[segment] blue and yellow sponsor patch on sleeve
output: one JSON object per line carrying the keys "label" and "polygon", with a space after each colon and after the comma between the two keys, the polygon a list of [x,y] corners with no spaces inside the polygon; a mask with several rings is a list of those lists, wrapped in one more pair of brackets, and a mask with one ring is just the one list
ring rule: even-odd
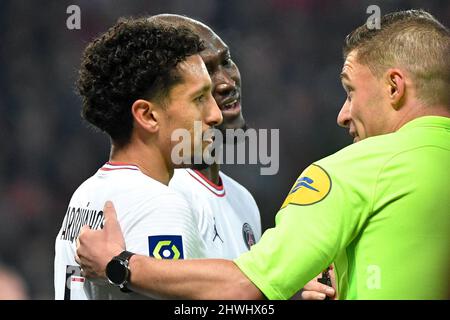
{"label": "blue and yellow sponsor patch on sleeve", "polygon": [[148,236],[149,248],[149,256],[159,259],[171,259],[173,260],[184,259],[182,236],[178,235],[160,235],[156,236]]}
{"label": "blue and yellow sponsor patch on sleeve", "polygon": [[313,164],[308,167],[300,176],[296,181],[285,200],[281,208],[283,208],[290,204],[299,205],[310,205],[318,202],[324,199],[330,192],[332,183],[329,175],[324,169],[317,165]]}

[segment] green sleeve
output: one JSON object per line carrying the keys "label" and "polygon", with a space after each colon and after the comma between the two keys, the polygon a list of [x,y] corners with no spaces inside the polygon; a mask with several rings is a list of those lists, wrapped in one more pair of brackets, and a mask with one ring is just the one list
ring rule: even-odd
{"label": "green sleeve", "polygon": [[[276,215],[275,227],[266,231],[259,242],[248,251],[235,260],[236,264],[247,277],[265,294],[268,299],[289,299],[309,281],[332,263],[340,251],[344,249],[357,234],[364,224],[369,214],[368,205],[360,200],[367,197],[370,192],[369,183],[362,178],[349,183],[345,172],[331,166],[325,169],[325,165],[314,165],[307,168],[296,181],[282,208]],[[327,176],[329,180],[329,186],[326,182]],[[322,192],[321,196],[316,192]]]}

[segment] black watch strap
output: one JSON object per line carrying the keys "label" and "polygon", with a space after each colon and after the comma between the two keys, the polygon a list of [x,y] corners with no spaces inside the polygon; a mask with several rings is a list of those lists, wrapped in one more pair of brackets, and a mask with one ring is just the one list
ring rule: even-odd
{"label": "black watch strap", "polygon": [[131,273],[129,267],[129,260],[134,254],[134,253],[124,250],[119,255],[114,258],[119,259],[126,263],[126,265],[128,269],[128,273],[127,278],[124,283],[120,286],[119,287],[121,292],[128,293],[133,292],[127,286],[130,280]]}
{"label": "black watch strap", "polygon": [[117,256],[115,257],[118,258],[129,263],[129,259],[135,254],[133,253],[125,250],[123,251]]}

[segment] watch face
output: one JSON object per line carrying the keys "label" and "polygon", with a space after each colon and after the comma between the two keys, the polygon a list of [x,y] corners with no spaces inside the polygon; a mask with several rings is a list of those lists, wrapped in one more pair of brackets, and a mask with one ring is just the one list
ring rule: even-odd
{"label": "watch face", "polygon": [[127,267],[120,260],[112,259],[108,264],[106,268],[106,273],[107,277],[113,284],[120,285],[124,283],[126,281],[127,277]]}

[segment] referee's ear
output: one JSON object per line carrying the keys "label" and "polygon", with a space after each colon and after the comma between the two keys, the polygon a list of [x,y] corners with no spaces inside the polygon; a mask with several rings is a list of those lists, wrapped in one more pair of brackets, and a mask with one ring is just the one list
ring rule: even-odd
{"label": "referee's ear", "polygon": [[388,89],[388,92],[390,103],[393,109],[398,110],[402,107],[405,101],[405,89],[406,91],[405,75],[402,70],[396,68],[392,68],[387,70],[386,77]]}
{"label": "referee's ear", "polygon": [[131,107],[131,111],[134,119],[135,127],[139,128],[139,127],[143,129],[148,132],[153,133],[157,132],[159,129],[159,121],[160,111],[162,109],[155,104],[149,101],[141,99],[137,99]]}

